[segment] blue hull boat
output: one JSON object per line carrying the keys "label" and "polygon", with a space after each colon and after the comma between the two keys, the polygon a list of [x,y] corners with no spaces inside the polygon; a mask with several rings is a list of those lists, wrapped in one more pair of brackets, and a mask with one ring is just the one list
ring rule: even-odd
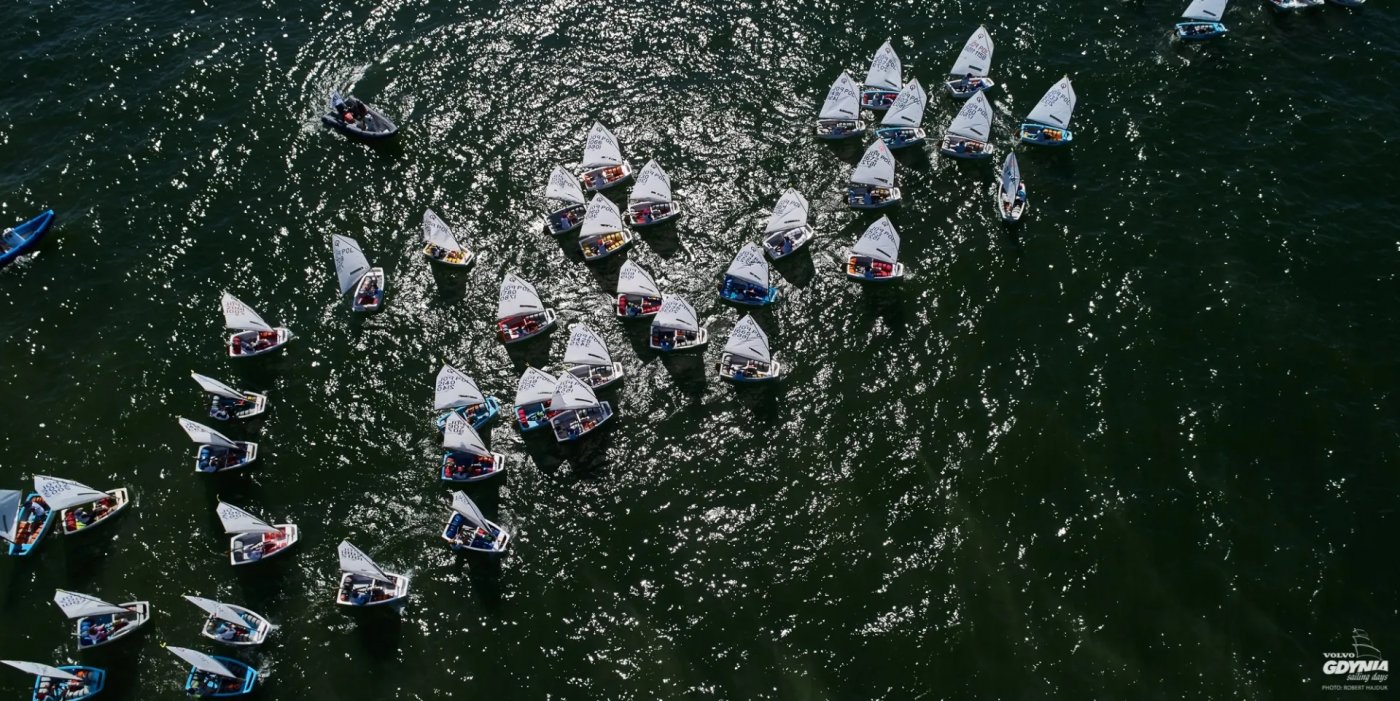
{"label": "blue hull boat", "polygon": [[211,656],[233,672],[241,677],[237,679],[232,679],[199,671],[198,669],[192,669],[186,681],[185,690],[190,695],[202,697],[229,697],[246,695],[252,691],[258,678],[258,672],[250,666],[235,659],[219,656]]}
{"label": "blue hull boat", "polygon": [[549,425],[548,403],[544,402],[516,407],[516,422],[519,428],[523,432],[533,431]]}
{"label": "blue hull boat", "polygon": [[[444,540],[448,542],[452,550],[461,551],[478,552],[495,555],[503,554],[510,539],[509,535],[499,528],[495,530],[493,538],[491,532],[483,533],[474,525],[468,523],[465,517],[458,513],[454,512],[441,535]],[[471,542],[464,543],[463,539],[459,539],[459,535],[462,531],[468,529],[473,530]]]}
{"label": "blue hull boat", "polygon": [[436,426],[439,431],[445,430],[446,423],[451,413],[456,413],[469,423],[473,429],[479,431],[500,413],[500,405],[499,400],[493,396],[487,396],[485,403],[456,408],[451,412],[440,415],[436,420]]}
{"label": "blue hull boat", "polygon": [[23,540],[23,543],[16,542],[8,544],[8,555],[19,557],[29,556],[47,534],[51,528],[56,518],[56,513],[51,508],[47,513],[42,523],[37,523],[28,517],[30,503],[40,496],[36,493],[30,493],[19,507],[16,516],[16,540]]}
{"label": "blue hull boat", "polygon": [[1185,41],[1203,41],[1226,34],[1228,30],[1223,23],[1218,22],[1197,21],[1193,22],[1182,22],[1175,25],[1176,36]]}
{"label": "blue hull boat", "polygon": [[763,289],[726,276],[719,289],[720,296],[727,301],[739,304],[754,306],[762,306],[775,302],[778,296],[778,291],[776,287]]}
{"label": "blue hull boat", "polygon": [[924,130],[904,127],[886,127],[875,130],[876,136],[882,140],[891,150],[913,146],[924,143],[926,139],[926,134]]}
{"label": "blue hull boat", "polygon": [[1073,133],[1067,129],[1063,129],[1033,122],[1022,123],[1018,133],[1020,142],[1028,144],[1046,146],[1062,146],[1069,145],[1073,139]]}
{"label": "blue hull boat", "polygon": [[50,226],[55,215],[53,210],[47,210],[36,217],[20,224],[0,234],[0,267],[3,267],[36,245],[47,231]]}
{"label": "blue hull boat", "polygon": [[[82,686],[77,691],[68,691],[70,680],[42,678],[36,679],[31,701],[52,701],[56,699],[72,700],[92,698],[103,690],[105,682],[105,671],[100,668],[70,665],[56,668],[83,678]],[[55,689],[64,689],[64,693],[55,693]]]}

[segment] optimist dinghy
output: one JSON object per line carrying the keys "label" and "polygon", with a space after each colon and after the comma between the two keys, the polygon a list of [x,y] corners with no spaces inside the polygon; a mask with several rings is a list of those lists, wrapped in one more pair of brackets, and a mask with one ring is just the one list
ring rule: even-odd
{"label": "optimist dinghy", "polygon": [[322,123],[352,137],[363,140],[380,140],[392,137],[397,133],[397,126],[385,116],[353,96],[343,97],[337,91],[333,91],[328,103],[329,111],[322,116]]}
{"label": "optimist dinghy", "polygon": [[765,227],[763,238],[763,247],[768,256],[774,260],[778,260],[787,256],[802,248],[814,238],[814,230],[808,224],[809,202],[796,190],[791,188],[784,192],[775,205]]}
{"label": "optimist dinghy", "polygon": [[463,246],[446,223],[442,220],[429,208],[424,214],[422,222],[424,241],[423,255],[431,261],[450,267],[465,268],[474,261],[475,253]]}
{"label": "optimist dinghy", "polygon": [[1220,36],[1229,31],[1221,21],[1228,0],[1193,0],[1182,14],[1183,21],[1175,24],[1175,32],[1179,39],[1190,41],[1201,41]]}
{"label": "optimist dinghy", "polygon": [[847,204],[854,209],[877,209],[895,205],[899,203],[901,196],[899,188],[895,186],[895,162],[889,149],[883,140],[876,140],[868,148],[852,173],[847,191]]}
{"label": "optimist dinghy", "polygon": [[685,299],[675,296],[664,297],[661,308],[652,321],[649,345],[652,349],[666,352],[687,350],[705,345],[708,340],[708,331],[699,327],[697,315],[693,307]]}
{"label": "optimist dinghy", "polygon": [[101,525],[123,511],[131,503],[127,488],[118,488],[103,492],[74,481],[39,475],[34,478],[36,492],[43,495],[49,508],[58,513],[57,521],[63,535],[70,535],[89,530]]}
{"label": "optimist dinghy", "polygon": [[1053,86],[1042,98],[1029,115],[1027,121],[1022,124],[1019,131],[1019,138],[1021,142],[1034,145],[1057,146],[1068,145],[1074,137],[1069,127],[1076,101],[1076,97],[1069,78],[1066,76]]}
{"label": "optimist dinghy", "polygon": [[46,210],[38,216],[15,226],[7,229],[0,233],[0,267],[3,267],[38,244],[49,228],[55,215],[53,210]]}
{"label": "optimist dinghy", "polygon": [[500,403],[496,397],[483,395],[472,378],[449,365],[444,365],[438,374],[435,381],[434,408],[439,411],[448,411],[437,418],[436,423],[439,430],[443,430],[450,415],[455,414],[466,420],[474,429],[479,430],[500,413]]}
{"label": "optimist dinghy", "polygon": [[91,596],[59,589],[55,591],[54,601],[68,618],[75,621],[75,633],[80,651],[102,646],[130,636],[150,619],[151,609],[149,602],[141,601],[115,605]]}
{"label": "optimist dinghy", "polygon": [[332,247],[341,296],[354,290],[351,299],[351,311],[363,313],[380,311],[384,301],[386,279],[383,269],[378,267],[371,267],[357,242],[351,238],[339,235],[332,235]]}
{"label": "optimist dinghy", "polygon": [[719,295],[727,301],[753,306],[761,306],[773,303],[778,298],[778,289],[770,284],[768,261],[759,245],[749,243],[742,247],[733,260],[723,277],[719,287]]}
{"label": "optimist dinghy", "polygon": [[267,395],[239,390],[212,378],[192,372],[191,376],[210,397],[209,417],[216,420],[228,421],[234,418],[245,419],[262,414],[267,409]]}
{"label": "optimist dinghy", "polygon": [[662,295],[657,284],[648,272],[639,265],[629,260],[624,263],[619,272],[615,313],[617,317],[628,318],[652,317],[661,309]]}
{"label": "optimist dinghy", "polygon": [[831,86],[823,103],[815,129],[817,138],[829,140],[852,138],[864,133],[866,126],[864,121],[859,118],[859,87],[847,72],[843,71]]}
{"label": "optimist dinghy", "polygon": [[290,329],[283,327],[271,327],[251,308],[225,291],[222,296],[221,305],[225,320],[226,328],[237,332],[228,336],[228,356],[236,358],[252,357],[269,353],[280,348],[290,341],[293,335]]}
{"label": "optimist dinghy", "polygon": [[564,357],[565,372],[573,375],[595,390],[603,389],[623,379],[624,369],[622,363],[614,362],[603,339],[587,324],[580,323],[571,326],[571,333]]}
{"label": "optimist dinghy", "polygon": [[586,262],[601,260],[622,250],[633,242],[633,234],[624,228],[617,206],[601,194],[595,194],[586,211],[579,240],[579,247]]}
{"label": "optimist dinghy", "polygon": [[765,382],[780,379],[784,370],[775,355],[771,354],[767,335],[752,316],[746,314],[732,330],[718,364],[720,377],[737,383]]}
{"label": "optimist dinghy", "polygon": [[498,525],[486,519],[475,503],[462,491],[453,492],[452,514],[441,536],[453,550],[497,554],[504,553],[510,539],[509,534]]}
{"label": "optimist dinghy", "polygon": [[900,280],[904,274],[904,265],[897,260],[900,239],[888,217],[882,217],[866,230],[848,254],[846,268],[847,278],[864,282],[886,282]]}
{"label": "optimist dinghy", "polygon": [[0,534],[7,543],[7,551],[9,555],[19,557],[28,556],[47,534],[56,518],[56,511],[50,508],[44,498],[37,492],[30,493],[21,500],[21,492],[13,490],[0,490],[0,529]]}
{"label": "optimist dinghy", "polygon": [[232,565],[245,565],[261,561],[284,553],[299,541],[299,528],[291,523],[271,525],[242,509],[220,501],[216,512],[227,534],[231,535],[230,544],[230,561]]}
{"label": "optimist dinghy", "polygon": [[591,388],[572,374],[566,372],[557,380],[551,401],[550,423],[557,441],[566,442],[576,440],[596,429],[613,416],[613,410],[607,401],[600,402]]}
{"label": "optimist dinghy", "polygon": [[230,697],[246,695],[253,691],[259,676],[258,672],[250,666],[240,661],[227,657],[210,655],[187,648],[166,645],[167,650],[192,666],[183,688],[188,695],[203,697]]}
{"label": "optimist dinghy", "polygon": [[234,441],[211,428],[183,418],[178,418],[179,425],[199,447],[196,452],[195,472],[200,473],[213,473],[231,471],[245,467],[256,460],[259,446],[254,442]]}
{"label": "optimist dinghy", "polygon": [[262,644],[276,627],[266,618],[244,607],[185,594],[185,599],[209,614],[201,630],[201,634],[205,637],[224,644],[240,647],[248,647]]}
{"label": "optimist dinghy", "polygon": [[580,185],[580,180],[561,167],[556,167],[551,173],[546,189],[546,195],[548,199],[566,203],[563,207],[548,213],[546,220],[547,226],[551,234],[558,236],[573,230],[580,225],[586,210],[585,197]]}
{"label": "optimist dinghy", "polygon": [[449,415],[444,429],[443,444],[444,452],[441,459],[440,480],[447,482],[465,483],[482,481],[505,471],[506,465],[504,455],[489,450],[478,434],[464,418],[454,413]]}
{"label": "optimist dinghy", "polygon": [[917,80],[911,80],[900,93],[898,97],[882,119],[880,128],[876,130],[876,135],[891,149],[903,148],[924,143],[927,133],[920,127],[927,102],[927,96]]}
{"label": "optimist dinghy", "polygon": [[550,414],[550,406],[557,378],[541,370],[534,368],[527,368],[520,378],[514,400],[515,423],[522,432],[528,432],[547,425]]}
{"label": "optimist dinghy", "polygon": [[989,77],[994,49],[994,44],[984,25],[979,27],[965,44],[949,73],[952,77],[945,82],[945,87],[954,99],[966,99],[977,93],[992,89],[996,85]]}
{"label": "optimist dinghy", "polygon": [[507,273],[502,282],[499,295],[496,326],[498,338],[503,344],[511,344],[544,334],[554,327],[556,319],[554,310],[545,308],[534,286],[512,273]]}
{"label": "optimist dinghy", "polygon": [[978,91],[965,103],[939,143],[939,151],[954,158],[971,159],[984,159],[991,158],[994,148],[989,139],[992,119],[991,108],[984,93]]}
{"label": "optimist dinghy", "polygon": [[888,40],[876,52],[862,86],[861,99],[861,107],[877,111],[883,111],[888,109],[896,99],[903,85],[901,61]]}
{"label": "optimist dinghy", "polygon": [[634,186],[629,194],[626,220],[629,225],[638,228],[656,226],[677,218],[681,213],[680,205],[674,201],[669,177],[655,160],[650,160],[639,173]]}
{"label": "optimist dinghy", "polygon": [[579,181],[585,192],[594,192],[608,189],[622,183],[631,177],[632,172],[629,164],[623,160],[617,140],[610,131],[599,122],[595,122],[587,137],[582,160],[583,171],[579,176]]}
{"label": "optimist dinghy", "polygon": [[1027,192],[1021,178],[1018,163],[1014,152],[1009,152],[1002,168],[1000,185],[998,191],[998,212],[1003,221],[1010,223],[1019,222],[1029,207]]}
{"label": "optimist dinghy", "polygon": [[338,550],[342,575],[336,599],[336,604],[352,607],[366,607],[386,605],[405,599],[409,592],[409,576],[384,571],[364,553],[347,541],[341,541]]}
{"label": "optimist dinghy", "polygon": [[96,667],[69,665],[57,667],[31,662],[11,660],[0,660],[7,665],[36,676],[32,697],[33,701],[51,701],[55,700],[70,701],[94,697],[104,689],[106,671]]}

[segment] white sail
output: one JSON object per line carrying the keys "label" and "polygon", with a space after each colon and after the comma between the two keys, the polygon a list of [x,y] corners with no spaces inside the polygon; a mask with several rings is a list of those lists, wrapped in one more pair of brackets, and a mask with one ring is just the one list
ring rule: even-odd
{"label": "white sail", "polygon": [[444,430],[442,446],[448,450],[468,453],[489,458],[493,454],[485,445],[479,435],[465,419],[456,413],[451,413],[448,418]]}
{"label": "white sail", "polygon": [[128,609],[106,602],[98,598],[75,592],[57,589],[54,596],[54,603],[58,605],[66,616],[71,619],[76,619],[93,616],[131,613]]}
{"label": "white sail", "polygon": [[1066,76],[1053,86],[1042,98],[1028,116],[1028,121],[1064,128],[1068,128],[1076,102],[1076,97],[1069,78]]}
{"label": "white sail", "polygon": [[685,300],[679,297],[669,296],[663,298],[663,302],[658,314],[654,317],[652,326],[679,329],[692,332],[698,332],[699,328],[697,315],[693,307]]}
{"label": "white sail", "polygon": [[422,223],[423,232],[425,241],[448,251],[463,252],[463,248],[447,224],[438,217],[433,210],[429,209],[424,212]]}
{"label": "white sail", "polygon": [[519,315],[536,313],[545,310],[534,286],[512,273],[507,273],[501,285],[498,304],[497,319],[502,320]]}
{"label": "white sail", "polygon": [[243,534],[247,533],[276,534],[282,532],[250,513],[242,509],[220,501],[216,509],[217,514],[227,534]]}
{"label": "white sail", "polygon": [[605,342],[588,324],[580,323],[572,326],[569,341],[564,354],[564,363],[569,364],[606,366],[612,366],[612,360]]}
{"label": "white sail", "polygon": [[868,148],[852,173],[851,178],[851,183],[882,187],[893,187],[895,182],[895,161],[885,142],[881,139],[876,139]]}
{"label": "white sail", "polygon": [[221,301],[222,310],[224,315],[226,328],[242,331],[248,330],[271,331],[272,329],[253,309],[228,293],[224,291]]}
{"label": "white sail", "polygon": [[208,654],[186,648],[174,646],[166,646],[167,650],[200,671],[233,679],[239,679],[240,677],[223,664]]}
{"label": "white sail", "polygon": [[726,275],[766,288],[769,286],[769,267],[767,258],[756,244],[750,243],[743,246],[736,255],[727,270]]}
{"label": "white sail", "polygon": [[966,101],[948,129],[948,135],[956,136],[985,142],[989,140],[992,118],[991,109],[984,92],[979,91]]}
{"label": "white sail", "polygon": [[470,377],[449,365],[445,364],[439,372],[435,381],[434,410],[444,410],[484,403],[486,399],[475,383]]}
{"label": "white sail", "polygon": [[980,26],[967,41],[950,71],[950,75],[956,78],[962,78],[970,74],[974,77],[984,77],[989,75],[990,71],[994,47],[992,39],[984,26]]}
{"label": "white sail", "polygon": [[853,253],[870,257],[894,265],[897,261],[900,239],[887,215],[883,217],[868,227],[852,249]]}
{"label": "white sail", "polygon": [[927,102],[927,96],[917,79],[910,81],[901,91],[899,95],[886,113],[881,122],[883,126],[892,127],[917,127],[921,124]]}
{"label": "white sail", "polygon": [[0,660],[0,662],[34,675],[44,678],[81,681],[81,678],[69,672],[47,665],[31,662],[11,660]]}
{"label": "white sail", "polygon": [[624,228],[618,208],[606,197],[601,194],[595,194],[593,198],[589,203],[582,223],[581,236],[587,237],[619,232]]}
{"label": "white sail", "polygon": [[752,359],[765,363],[771,363],[771,357],[767,335],[758,324],[751,314],[746,314],[734,327],[724,348],[724,352],[738,356]]}
{"label": "white sail", "polygon": [[887,40],[875,54],[863,85],[868,88],[878,88],[893,91],[898,91],[902,84],[902,68],[900,59],[891,45]]}
{"label": "white sail", "polygon": [[844,72],[834,81],[829,90],[819,114],[819,119],[850,120],[856,119],[859,113],[859,88],[848,72]]}
{"label": "white sail", "polygon": [[598,405],[598,401],[594,392],[589,386],[570,373],[562,373],[555,386],[550,406],[551,411],[558,411],[590,408]]}
{"label": "white sail", "polygon": [[586,201],[578,178],[561,167],[557,167],[551,172],[546,189],[546,198],[578,204],[582,204]]}
{"label": "white sail", "polygon": [[624,162],[616,139],[610,131],[599,122],[595,122],[587,137],[582,160],[582,167],[586,169],[620,165]]}
{"label": "white sail", "polygon": [[453,495],[452,509],[460,514],[472,524],[482,528],[490,528],[489,522],[482,513],[475,503],[462,491],[455,491]]}
{"label": "white sail", "polygon": [[380,569],[376,563],[364,553],[347,541],[343,541],[339,544],[338,551],[340,567],[343,572],[362,575],[383,582],[388,582],[392,581],[390,577]]}
{"label": "white sail", "polygon": [[784,192],[775,205],[765,227],[765,233],[787,230],[801,227],[807,225],[809,203],[797,190],[791,188]]}
{"label": "white sail", "polygon": [[519,381],[514,401],[515,406],[519,407],[544,402],[551,399],[557,378],[536,368],[526,368]]}
{"label": "white sail", "polygon": [[1015,197],[1020,185],[1020,175],[1018,163],[1014,152],[1008,152],[1002,170],[1000,192],[1003,199],[1009,201]]}
{"label": "white sail", "polygon": [[248,621],[237,611],[228,605],[217,601],[190,595],[183,595],[185,599],[216,618],[248,629],[252,624]]}
{"label": "white sail", "polygon": [[103,492],[74,481],[41,475],[35,475],[34,480],[35,492],[42,496],[50,509],[60,511],[77,505],[90,503],[110,496]]}
{"label": "white sail", "polygon": [[669,177],[655,160],[650,160],[637,175],[635,183],[629,195],[629,204],[645,202],[658,203],[667,203],[672,202],[673,198]]}
{"label": "white sail", "polygon": [[648,272],[638,264],[627,260],[620,269],[617,290],[618,294],[626,294],[657,298],[661,297],[661,293],[657,284]]}
{"label": "white sail", "polygon": [[336,270],[338,278],[341,294],[347,293],[354,288],[370,268],[370,264],[355,240],[339,235],[332,235],[332,245]]}
{"label": "white sail", "polygon": [[1182,15],[1184,19],[1216,22],[1220,21],[1226,8],[1227,0],[1193,0]]}
{"label": "white sail", "polygon": [[196,373],[192,372],[191,376],[201,387],[205,391],[212,394],[232,399],[246,399],[245,394],[238,390],[230,386],[212,378]]}
{"label": "white sail", "polygon": [[14,541],[15,536],[14,532],[18,523],[17,516],[19,507],[23,500],[23,493],[17,490],[0,490],[0,539],[10,542]]}
{"label": "white sail", "polygon": [[179,426],[189,435],[193,442],[203,445],[208,445],[226,448],[235,448],[236,444],[224,435],[202,424],[178,417]]}

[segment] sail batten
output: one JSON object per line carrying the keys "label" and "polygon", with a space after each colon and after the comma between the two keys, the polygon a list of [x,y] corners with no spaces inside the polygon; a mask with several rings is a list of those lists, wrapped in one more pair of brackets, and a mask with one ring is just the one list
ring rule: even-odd
{"label": "sail batten", "polygon": [[724,348],[724,352],[765,363],[771,363],[771,356],[768,337],[751,314],[746,314],[734,327]]}
{"label": "sail batten", "polygon": [[623,265],[619,272],[617,290],[618,294],[627,294],[658,298],[662,296],[657,284],[650,274],[638,264],[628,259]]}
{"label": "sail batten", "polygon": [[340,288],[341,294],[345,294],[354,288],[370,269],[370,265],[356,240],[335,233],[332,237],[332,246],[336,271]]}
{"label": "sail batten", "polygon": [[445,410],[480,404],[486,401],[484,396],[475,383],[470,377],[453,367],[445,364],[439,372],[435,380],[434,410]]}
{"label": "sail batten", "polygon": [[603,366],[612,366],[612,359],[605,342],[591,327],[583,323],[571,326],[571,334],[564,355],[564,363],[569,364]]}
{"label": "sail batten", "polygon": [[900,242],[899,237],[888,217],[884,216],[868,227],[852,249],[853,253],[870,257],[892,265],[896,264]]}
{"label": "sail batten", "polygon": [[819,119],[848,120],[855,120],[859,114],[859,88],[849,73],[843,71],[830,87],[819,114]]}
{"label": "sail batten", "polygon": [[220,501],[216,508],[216,512],[227,534],[235,535],[248,533],[271,534],[277,534],[281,531],[254,515],[242,509]]}
{"label": "sail batten", "polygon": [[851,177],[851,183],[880,187],[893,187],[895,182],[895,161],[888,147],[882,139],[876,139],[865,152],[862,158],[853,171]]}
{"label": "sail batten", "polygon": [[256,311],[227,292],[224,292],[221,299],[221,306],[225,319],[225,328],[241,331],[253,330],[260,331],[273,331],[272,327],[265,322]]}
{"label": "sail batten", "polygon": [[512,273],[507,273],[501,285],[496,319],[502,320],[517,316],[540,312],[544,310],[543,304],[534,286],[528,282]]}

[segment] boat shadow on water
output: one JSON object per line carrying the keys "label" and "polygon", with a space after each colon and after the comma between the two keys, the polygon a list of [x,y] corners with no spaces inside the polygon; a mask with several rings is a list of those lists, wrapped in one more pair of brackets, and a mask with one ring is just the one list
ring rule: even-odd
{"label": "boat shadow on water", "polygon": [[505,345],[507,354],[517,375],[524,372],[526,367],[545,368],[551,365],[550,350],[552,345],[551,338],[558,332],[557,328],[546,333],[515,343]]}
{"label": "boat shadow on water", "polygon": [[469,290],[471,267],[462,268],[439,265],[430,265],[430,271],[433,281],[433,290],[428,297],[427,308],[432,309],[440,309],[456,307],[462,304],[463,300],[467,298]]}
{"label": "boat shadow on water", "polygon": [[693,399],[700,400],[708,389],[708,381],[705,358],[703,350],[678,352],[660,353],[662,363],[671,377],[675,390]]}
{"label": "boat shadow on water", "polygon": [[860,297],[862,309],[856,320],[848,330],[868,336],[873,330],[877,322],[881,322],[888,331],[892,340],[899,340],[907,337],[910,324],[909,313],[910,306],[898,285],[863,285]]}
{"label": "boat shadow on water", "polygon": [[548,478],[566,483],[598,479],[606,475],[611,464],[607,454],[613,443],[613,432],[624,418],[616,415],[605,424],[577,440],[563,443],[557,442],[548,428],[525,435],[525,451],[529,456],[538,472]]}
{"label": "boat shadow on water", "polygon": [[662,258],[668,260],[672,259],[684,248],[678,232],[679,218],[645,229],[641,230],[639,237],[649,248]]}
{"label": "boat shadow on water", "polygon": [[772,268],[781,277],[794,287],[800,289],[806,289],[816,277],[816,269],[812,257],[811,247],[812,243],[802,249],[771,263]]}
{"label": "boat shadow on water", "polygon": [[353,619],[354,636],[358,644],[373,659],[391,659],[396,657],[402,645],[404,601],[373,607],[363,610],[345,611],[344,615]]}

